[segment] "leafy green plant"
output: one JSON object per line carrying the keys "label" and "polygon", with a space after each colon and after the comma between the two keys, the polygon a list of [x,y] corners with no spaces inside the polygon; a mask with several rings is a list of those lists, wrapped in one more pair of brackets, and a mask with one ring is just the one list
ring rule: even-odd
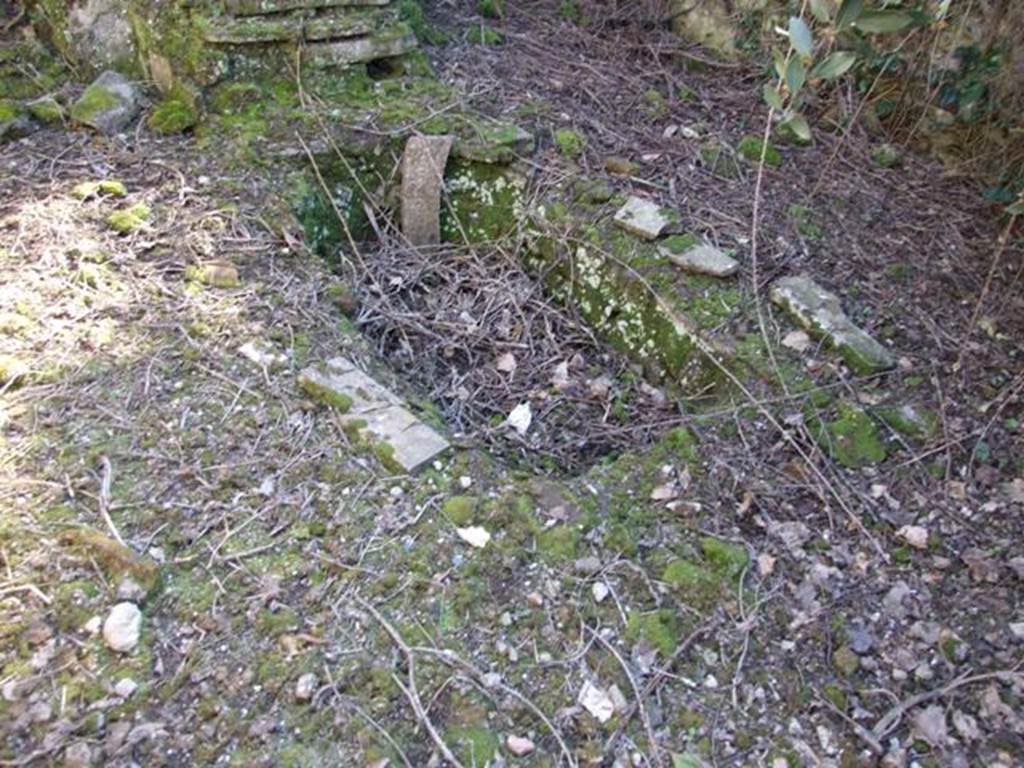
{"label": "leafy green plant", "polygon": [[802,111],[809,95],[823,85],[842,78],[861,61],[872,57],[876,53],[872,38],[904,31],[929,24],[932,18],[920,10],[907,11],[901,8],[872,8],[866,6],[864,0],[843,0],[835,10],[828,0],[809,0],[810,22],[801,16],[790,16],[786,29],[776,29],[788,42],[788,49],[776,49],[772,55],[776,81],[763,87],[763,98],[770,108],[782,115],[778,133],[798,143],[809,143],[812,139],[811,127]]}

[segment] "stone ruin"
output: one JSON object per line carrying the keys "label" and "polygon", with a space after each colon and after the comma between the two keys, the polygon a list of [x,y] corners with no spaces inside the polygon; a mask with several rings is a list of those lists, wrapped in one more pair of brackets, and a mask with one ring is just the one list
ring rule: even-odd
{"label": "stone ruin", "polygon": [[203,37],[207,43],[250,57],[257,57],[276,49],[288,52],[301,45],[303,65],[318,68],[345,66],[398,56],[416,48],[416,40],[410,29],[397,18],[397,11],[389,0],[224,0],[225,15],[210,24]]}

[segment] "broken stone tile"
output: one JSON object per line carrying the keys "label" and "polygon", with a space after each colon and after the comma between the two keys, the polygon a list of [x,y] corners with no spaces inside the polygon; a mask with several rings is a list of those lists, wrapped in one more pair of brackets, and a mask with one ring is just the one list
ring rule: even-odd
{"label": "broken stone tile", "polygon": [[454,140],[451,135],[439,136],[411,136],[406,143],[402,164],[401,209],[401,227],[403,233],[413,247],[440,244],[440,204],[444,170]]}
{"label": "broken stone tile", "polygon": [[637,236],[647,240],[653,240],[662,235],[670,224],[674,223],[670,213],[665,211],[652,201],[632,195],[615,215],[614,221],[617,226]]}
{"label": "broken stone tile", "polygon": [[705,243],[700,243],[681,252],[675,252],[668,248],[659,247],[659,252],[671,262],[685,271],[700,274],[723,278],[735,275],[739,268],[739,263],[718,248]]}
{"label": "broken stone tile", "polygon": [[825,339],[837,349],[844,360],[855,373],[866,374],[889,369],[895,365],[895,359],[887,349],[851,321],[843,310],[838,297],[823,288],[806,276],[793,276],[776,280],[770,291],[771,300],[786,311],[801,325],[813,334]]}
{"label": "broken stone tile", "polygon": [[447,449],[449,445],[446,439],[433,429],[416,418],[403,404],[399,397],[355,366],[350,360],[338,357],[318,366],[312,366],[302,371],[299,377],[299,386],[307,395],[338,408],[340,423],[357,426],[362,433],[371,435],[381,446],[379,454],[384,461],[394,463],[407,473],[412,473]]}

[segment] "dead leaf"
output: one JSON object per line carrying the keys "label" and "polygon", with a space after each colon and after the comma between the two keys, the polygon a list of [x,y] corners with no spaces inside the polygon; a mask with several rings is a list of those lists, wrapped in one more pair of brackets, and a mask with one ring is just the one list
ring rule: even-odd
{"label": "dead leaf", "polygon": [[965,741],[969,742],[978,740],[981,736],[977,721],[974,717],[960,710],[955,710],[952,716],[952,720],[954,727],[961,738]]}
{"label": "dead leaf", "polygon": [[561,391],[567,388],[570,384],[568,369],[569,368],[568,361],[563,361],[556,366],[551,381],[552,386]]}
{"label": "dead leaf", "polygon": [[999,564],[979,548],[970,548],[961,553],[961,558],[967,567],[974,581],[994,583],[998,582],[999,576]]}
{"label": "dead leaf", "polygon": [[766,577],[772,574],[774,570],[777,558],[766,553],[762,553],[757,557],[758,570],[760,577]]}
{"label": "dead leaf", "polygon": [[607,691],[598,687],[589,681],[585,681],[577,700],[579,704],[601,723],[605,723],[612,717],[615,711],[615,705]]}
{"label": "dead leaf", "polygon": [[668,483],[655,487],[651,492],[649,498],[653,501],[668,501],[677,498],[679,494],[678,489],[675,483]]}
{"label": "dead leaf", "polygon": [[783,338],[781,342],[783,346],[801,353],[812,347],[812,341],[810,337],[805,331],[799,330],[794,330],[789,333]]}
{"label": "dead leaf", "polygon": [[948,740],[948,734],[944,707],[937,705],[933,705],[917,712],[913,719],[913,731],[916,738],[920,738],[934,747],[943,747]]}

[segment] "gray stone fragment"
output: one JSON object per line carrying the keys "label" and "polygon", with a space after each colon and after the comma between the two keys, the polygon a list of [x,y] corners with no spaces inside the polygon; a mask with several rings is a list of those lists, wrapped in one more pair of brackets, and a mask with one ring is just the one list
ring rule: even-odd
{"label": "gray stone fragment", "polygon": [[401,215],[401,227],[403,233],[411,245],[416,247],[440,244],[440,206],[444,171],[453,142],[453,136],[411,136],[407,141],[402,162]]}
{"label": "gray stone fragment", "polygon": [[131,23],[123,0],[85,0],[85,2],[68,3],[66,28],[62,34],[77,58],[88,64],[93,71],[122,64],[133,59],[136,53]]}
{"label": "gray stone fragment", "polygon": [[776,280],[770,291],[771,300],[786,311],[801,325],[813,334],[826,340],[836,348],[852,371],[859,374],[875,373],[893,367],[895,363],[894,357],[889,351],[850,320],[843,310],[838,297],[823,288],[806,276],[793,276]]}
{"label": "gray stone fragment", "polygon": [[704,274],[717,277],[729,277],[735,275],[739,268],[739,263],[716,247],[708,244],[701,243],[680,253],[676,253],[664,247],[659,247],[659,252],[671,262],[685,271],[700,274]]}
{"label": "gray stone fragment", "polygon": [[116,71],[105,71],[90,85],[72,107],[70,113],[73,120],[108,135],[115,134],[127,127],[140,111],[141,96],[137,87]]}
{"label": "gray stone fragment", "polygon": [[299,386],[315,398],[319,393],[326,402],[344,402],[348,410],[337,415],[342,424],[353,424],[382,444],[389,446],[385,454],[405,471],[411,473],[431,461],[449,447],[447,440],[408,411],[398,396],[363,372],[346,358],[335,358],[322,365],[307,368],[299,375]]}
{"label": "gray stone fragment", "polygon": [[615,215],[614,221],[617,226],[637,236],[647,240],[653,240],[659,237],[674,220],[654,202],[632,195]]}

